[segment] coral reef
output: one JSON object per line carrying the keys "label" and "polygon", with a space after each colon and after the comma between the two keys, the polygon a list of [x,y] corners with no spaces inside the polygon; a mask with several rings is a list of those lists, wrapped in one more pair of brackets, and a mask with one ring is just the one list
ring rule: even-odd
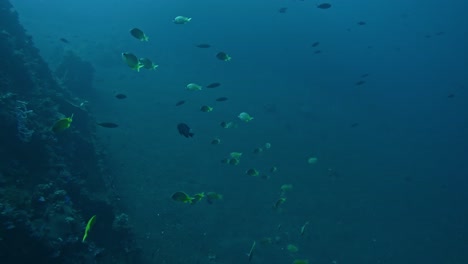
{"label": "coral reef", "polygon": [[[77,89],[85,84],[89,92],[91,88],[93,73],[92,66],[70,53],[57,72],[61,76],[55,77],[40,56],[32,41],[18,22],[18,15],[7,0],[2,0],[0,4],[0,121],[2,126],[0,132],[0,257],[2,263],[140,263],[139,249],[135,242],[127,217],[123,214],[112,193],[104,165],[103,150],[99,149],[95,137],[95,119],[78,97],[88,95],[80,93]],[[49,129],[58,119],[74,114],[72,126],[61,134],[54,133]],[[86,221],[93,215],[97,215],[95,225],[85,243],[81,242]],[[78,81],[75,71],[84,69],[86,74]],[[58,83],[56,79],[61,79],[65,83]]]}

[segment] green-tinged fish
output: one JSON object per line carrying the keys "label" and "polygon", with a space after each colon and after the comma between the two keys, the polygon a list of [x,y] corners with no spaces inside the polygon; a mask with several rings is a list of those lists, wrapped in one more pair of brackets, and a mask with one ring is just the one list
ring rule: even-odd
{"label": "green-tinged fish", "polygon": [[215,192],[208,192],[206,195],[207,201],[210,205],[211,203],[212,205],[213,201],[217,200],[221,200],[223,199],[223,195],[219,194]]}
{"label": "green-tinged fish", "polygon": [[283,196],[288,192],[292,191],[293,187],[293,185],[291,184],[284,184],[280,187],[281,195]]}
{"label": "green-tinged fish", "polygon": [[259,147],[258,147],[254,149],[253,152],[253,153],[257,154],[263,152],[263,148]]}
{"label": "green-tinged fish", "polygon": [[231,152],[230,155],[231,158],[240,159],[242,155],[242,153],[238,152]]}
{"label": "green-tinged fish", "polygon": [[291,191],[293,189],[293,185],[291,184],[283,184],[280,188],[280,189],[282,192]]}
{"label": "green-tinged fish", "polygon": [[193,194],[192,200],[192,204],[199,202],[201,199],[205,197],[205,193],[203,192],[199,193],[198,193],[194,195]]}
{"label": "green-tinged fish", "polygon": [[139,59],[134,54],[126,52],[122,53],[122,58],[130,68],[139,72],[140,68],[144,67],[142,63],[140,63]]}
{"label": "green-tinged fish", "polygon": [[270,149],[271,147],[271,143],[267,143],[269,142],[265,143],[264,147],[266,148],[264,149]]}
{"label": "green-tinged fish", "polygon": [[208,105],[203,105],[200,109],[200,111],[205,112],[211,112],[213,111],[213,107],[207,106]]}
{"label": "green-tinged fish", "polygon": [[96,124],[102,127],[109,128],[117,128],[119,125],[115,123],[109,122],[100,122],[102,123],[98,123]]}
{"label": "green-tinged fish", "polygon": [[280,197],[275,203],[273,207],[275,208],[273,209],[279,209],[282,204],[286,201],[286,198],[284,197]]}
{"label": "green-tinged fish", "polygon": [[303,236],[305,232],[306,228],[309,223],[308,220],[301,228],[300,232],[300,236]]}
{"label": "green-tinged fish", "polygon": [[226,158],[220,161],[223,162],[221,163],[232,165],[238,165],[240,163],[240,159],[236,158]]}
{"label": "green-tinged fish", "polygon": [[292,253],[295,253],[299,251],[298,247],[292,244],[288,244],[287,246],[287,250]]}
{"label": "green-tinged fish", "polygon": [[173,19],[173,23],[178,24],[185,24],[191,21],[193,19],[188,17],[182,16],[178,16]]}
{"label": "green-tinged fish", "polygon": [[134,28],[130,30],[130,34],[137,39],[139,39],[141,41],[148,41],[149,39],[142,30],[141,30],[137,28]]}
{"label": "green-tinged fish", "polygon": [[232,59],[227,53],[223,52],[220,52],[216,54],[216,58],[218,58],[220,60],[226,61],[230,61]]}
{"label": "green-tinged fish", "polygon": [[186,85],[186,89],[192,91],[198,91],[202,90],[202,86],[199,85],[194,83],[190,83]]}
{"label": "green-tinged fish", "polygon": [[155,65],[150,59],[146,58],[140,58],[139,61],[143,66],[143,68],[147,69],[152,70],[156,69],[158,66],[159,65]]}
{"label": "green-tinged fish", "polygon": [[305,259],[297,259],[293,261],[293,264],[309,264],[309,261]]}
{"label": "green-tinged fish", "polygon": [[270,168],[270,172],[272,173],[276,173],[278,169],[276,166],[274,166]]}
{"label": "green-tinged fish", "polygon": [[220,126],[224,128],[234,128],[238,126],[235,123],[231,122],[226,122],[224,121],[220,123]]}
{"label": "green-tinged fish", "polygon": [[211,142],[212,145],[219,145],[221,142],[222,141],[218,138],[214,138]]}
{"label": "green-tinged fish", "polygon": [[309,164],[315,164],[318,160],[318,158],[314,157],[310,157],[310,159],[309,157],[307,161],[308,163]]}
{"label": "green-tinged fish", "polygon": [[254,118],[247,113],[245,112],[241,112],[238,116],[239,119],[245,122],[249,122],[254,119]]}
{"label": "green-tinged fish", "polygon": [[246,172],[247,175],[256,177],[260,175],[259,171],[255,169],[251,168],[252,169],[248,169]]}
{"label": "green-tinged fish", "polygon": [[55,124],[51,127],[51,131],[55,133],[59,133],[69,128],[73,120],[73,114],[69,117],[68,117],[60,119],[54,123]]}
{"label": "green-tinged fish", "polygon": [[248,254],[247,254],[249,262],[251,262],[251,261],[253,257],[253,253],[256,245],[256,241],[254,241]]}
{"label": "green-tinged fish", "polygon": [[90,231],[95,223],[96,219],[96,215],[93,215],[89,220],[86,225],[84,235],[82,239],[82,243],[83,241],[84,243],[87,238]]}
{"label": "green-tinged fish", "polygon": [[266,245],[271,245],[273,242],[273,238],[269,237],[263,237],[260,241],[261,244]]}
{"label": "green-tinged fish", "polygon": [[238,165],[240,163],[240,159],[238,158],[232,158],[228,159],[228,164],[233,165]]}
{"label": "green-tinged fish", "polygon": [[195,198],[191,197],[184,192],[179,191],[175,193],[170,197],[175,201],[186,203],[192,204],[194,199]]}

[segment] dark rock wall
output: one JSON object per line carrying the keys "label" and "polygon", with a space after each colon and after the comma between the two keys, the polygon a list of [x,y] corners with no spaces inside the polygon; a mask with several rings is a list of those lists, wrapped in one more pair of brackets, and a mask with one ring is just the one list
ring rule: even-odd
{"label": "dark rock wall", "polygon": [[[95,120],[85,104],[73,90],[77,87],[71,78],[66,86],[58,82],[34,46],[32,40],[19,23],[17,14],[7,0],[0,0],[0,261],[4,263],[139,263],[139,252],[128,224],[128,218],[121,211],[112,193],[103,160],[105,159],[95,139]],[[92,85],[93,67],[75,55],[69,55],[59,70],[63,72],[76,70],[76,64],[87,68],[86,75],[79,84],[85,91],[91,91],[93,87],[83,87]],[[49,129],[59,119],[73,115],[71,127],[60,133],[54,133]],[[82,242],[84,228],[91,215],[97,215],[96,221],[86,241]]]}

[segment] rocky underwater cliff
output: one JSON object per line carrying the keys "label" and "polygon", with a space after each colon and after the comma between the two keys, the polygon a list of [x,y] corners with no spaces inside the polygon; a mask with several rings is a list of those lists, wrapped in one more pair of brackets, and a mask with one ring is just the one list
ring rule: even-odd
{"label": "rocky underwater cliff", "polygon": [[[95,137],[96,123],[86,104],[79,96],[92,90],[93,69],[89,63],[84,62],[76,55],[68,54],[54,75],[19,22],[17,14],[8,0],[1,0],[0,5],[0,210],[0,263],[140,263],[140,253],[126,215],[112,190],[112,179],[106,171],[104,152]],[[66,124],[54,132],[50,127]],[[84,238],[85,229],[89,229],[88,236]],[[94,221],[88,221],[95,215]]]}

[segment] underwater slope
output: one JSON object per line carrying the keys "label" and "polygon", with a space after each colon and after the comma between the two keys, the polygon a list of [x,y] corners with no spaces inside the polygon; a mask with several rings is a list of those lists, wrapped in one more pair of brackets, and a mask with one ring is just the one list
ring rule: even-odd
{"label": "underwater slope", "polygon": [[[57,81],[33,44],[32,38],[26,34],[18,20],[18,16],[9,1],[1,0],[0,5],[0,206],[0,258],[2,263],[139,263],[139,251],[128,223],[128,218],[117,202],[110,187],[112,181],[106,173],[104,156],[95,139],[95,121],[84,102],[63,84],[65,80]],[[75,67],[83,64],[78,57],[71,56],[62,67]]]}

